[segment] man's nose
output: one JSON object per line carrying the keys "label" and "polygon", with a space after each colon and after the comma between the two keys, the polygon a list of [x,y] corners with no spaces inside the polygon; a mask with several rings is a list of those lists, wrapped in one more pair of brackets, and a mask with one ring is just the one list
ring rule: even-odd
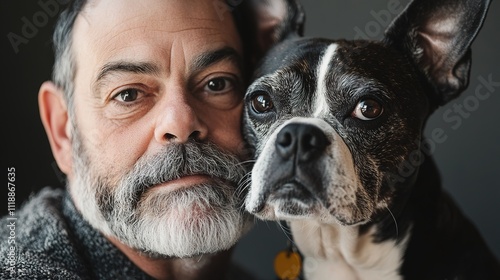
{"label": "man's nose", "polygon": [[200,107],[198,110],[194,107],[195,97],[190,97],[188,92],[182,89],[176,88],[165,93],[163,100],[161,102],[154,134],[156,140],[161,144],[172,143],[185,143],[190,139],[198,141],[205,139],[208,133],[208,128],[200,117],[202,113]]}

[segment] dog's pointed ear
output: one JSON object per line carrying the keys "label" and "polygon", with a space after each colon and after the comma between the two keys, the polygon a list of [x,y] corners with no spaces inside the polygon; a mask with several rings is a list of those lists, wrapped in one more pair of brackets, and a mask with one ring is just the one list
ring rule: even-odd
{"label": "dog's pointed ear", "polygon": [[251,46],[251,54],[253,63],[260,60],[269,49],[276,44],[284,40],[293,36],[303,36],[305,19],[305,14],[302,6],[298,0],[244,0],[245,18],[246,31],[243,35],[246,46]]}
{"label": "dog's pointed ear", "polygon": [[411,56],[417,66],[427,78],[436,91],[436,105],[442,105],[455,98],[468,87],[471,61],[471,45],[482,26],[490,4],[490,0],[414,0],[406,8],[401,15],[396,18],[386,31],[384,41]]}

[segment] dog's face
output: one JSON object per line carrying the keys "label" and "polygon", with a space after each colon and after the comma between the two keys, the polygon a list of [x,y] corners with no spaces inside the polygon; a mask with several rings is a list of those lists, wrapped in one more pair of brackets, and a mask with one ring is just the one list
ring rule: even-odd
{"label": "dog's face", "polygon": [[[271,49],[258,68],[253,82],[248,89],[245,98],[244,127],[245,138],[253,149],[256,160],[251,176],[251,185],[246,200],[246,209],[260,218],[271,220],[286,220],[312,218],[328,223],[340,223],[346,225],[362,224],[377,219],[377,213],[402,207],[418,172],[418,163],[421,159],[420,146],[424,124],[435,108],[458,95],[467,87],[470,63],[470,44],[481,25],[487,4],[446,1],[436,1],[435,7],[424,1],[415,1],[406,9],[405,14],[395,21],[382,42],[334,40],[288,36]],[[286,23],[279,30],[292,30],[296,23]],[[301,7],[288,7],[287,11],[298,13]],[[458,9],[463,13],[452,14],[451,7]],[[474,10],[468,14],[461,11],[464,7]],[[417,2],[425,2],[427,10],[423,9]],[[294,1],[286,1],[291,6]]]}
{"label": "dog's face", "polygon": [[[378,43],[321,40],[315,39],[297,39],[288,41],[269,54],[276,59],[265,62],[263,75],[251,84],[245,98],[245,119],[248,139],[255,148],[257,158],[252,174],[252,187],[247,200],[247,209],[261,218],[270,219],[318,218],[326,222],[338,221],[344,224],[362,223],[370,219],[377,209],[384,208],[390,203],[396,188],[407,188],[403,184],[391,185],[392,177],[411,152],[418,149],[422,127],[429,110],[427,98],[414,70],[400,54]],[[401,78],[394,79],[402,73]]]}

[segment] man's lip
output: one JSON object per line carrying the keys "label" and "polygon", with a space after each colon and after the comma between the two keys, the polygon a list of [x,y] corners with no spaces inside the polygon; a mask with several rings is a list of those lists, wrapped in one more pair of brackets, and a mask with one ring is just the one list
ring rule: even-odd
{"label": "man's lip", "polygon": [[210,176],[205,174],[195,174],[191,175],[186,175],[179,178],[158,184],[153,186],[153,188],[162,188],[175,189],[197,185],[204,183],[206,183],[212,180]]}

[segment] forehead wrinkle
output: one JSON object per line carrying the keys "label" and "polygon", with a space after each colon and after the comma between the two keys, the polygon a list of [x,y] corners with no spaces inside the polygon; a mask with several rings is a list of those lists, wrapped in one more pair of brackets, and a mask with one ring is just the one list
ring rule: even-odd
{"label": "forehead wrinkle", "polygon": [[217,63],[224,61],[228,61],[234,63],[241,69],[243,62],[241,57],[235,49],[231,47],[227,46],[214,50],[210,50],[197,55],[191,62],[189,68],[191,73],[195,73],[201,71],[206,68]]}
{"label": "forehead wrinkle", "polygon": [[[105,23],[104,28],[100,25],[92,30],[92,23],[96,21],[89,17],[97,17],[93,14],[89,14],[89,10],[97,6],[94,2],[94,4],[87,3],[77,17],[77,21],[80,17],[86,24],[87,31],[91,31],[94,38],[98,40],[104,40],[105,37],[105,42],[109,42],[120,36],[127,36],[127,33],[139,30],[158,32],[166,32],[174,34],[180,32],[197,31],[208,31],[212,30],[211,35],[221,34],[221,30],[227,29],[227,25],[222,25],[221,20],[209,18],[204,18],[188,16],[184,17],[173,17],[161,19],[153,19],[149,16],[150,12],[146,11],[140,14],[131,14],[126,18],[121,18],[117,21],[113,20],[107,20]],[[180,27],[175,24],[179,19],[187,23]],[[150,18],[147,22],[142,23],[146,17]],[[106,32],[103,34],[98,34],[101,32]],[[111,24],[106,26],[106,23]]]}

